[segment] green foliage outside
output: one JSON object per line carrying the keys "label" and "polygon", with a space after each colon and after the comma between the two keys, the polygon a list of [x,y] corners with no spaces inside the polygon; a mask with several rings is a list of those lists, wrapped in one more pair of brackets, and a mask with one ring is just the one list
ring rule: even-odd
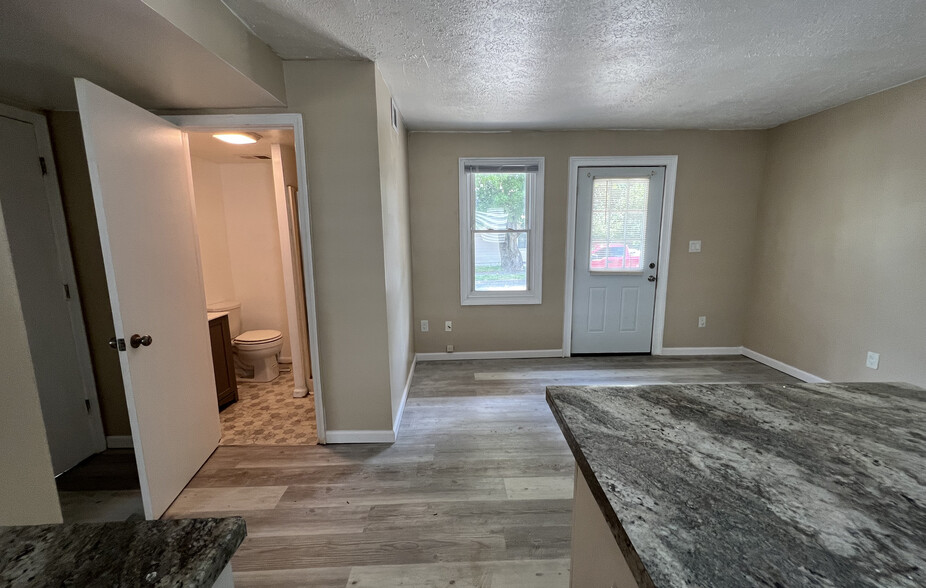
{"label": "green foliage outside", "polygon": [[[478,215],[482,213],[489,213],[494,209],[502,209],[507,214],[507,229],[523,229],[526,225],[526,193],[527,175],[523,173],[475,173],[474,177],[475,189],[475,209]],[[503,274],[520,272],[524,267],[524,262],[517,244],[517,234],[508,233],[499,243],[499,249],[501,264],[500,269]]]}

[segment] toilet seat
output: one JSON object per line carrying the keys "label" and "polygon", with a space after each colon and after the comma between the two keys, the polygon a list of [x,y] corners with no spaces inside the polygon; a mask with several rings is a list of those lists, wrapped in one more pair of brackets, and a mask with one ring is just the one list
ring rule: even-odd
{"label": "toilet seat", "polygon": [[274,343],[282,339],[282,332],[275,330],[254,330],[252,331],[247,331],[241,334],[233,340],[234,344],[242,346],[251,346],[264,345],[270,343]]}

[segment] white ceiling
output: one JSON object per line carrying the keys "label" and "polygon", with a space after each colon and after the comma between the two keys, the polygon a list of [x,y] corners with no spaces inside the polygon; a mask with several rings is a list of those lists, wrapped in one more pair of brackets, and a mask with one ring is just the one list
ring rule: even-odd
{"label": "white ceiling", "polygon": [[926,0],[350,0],[223,0],[257,35],[285,59],[368,59],[377,62],[410,129],[618,128],[765,128],[801,117],[926,75]]}
{"label": "white ceiling", "polygon": [[139,0],[0,0],[0,101],[30,108],[57,110],[77,109],[73,77],[83,77],[143,107],[155,109],[228,108],[248,106],[279,106],[280,102],[266,90],[191,38]]}
{"label": "white ceiling", "polygon": [[[290,146],[294,146],[294,136],[292,130],[281,130],[277,129],[263,130],[256,130],[248,128],[246,132],[257,133],[262,137],[256,143],[244,145],[234,145],[223,142],[213,137],[213,132],[189,132],[190,155],[218,163],[267,163],[269,160],[257,159],[252,159],[253,156],[271,156],[271,144],[276,143]],[[226,129],[231,132],[237,129]]]}

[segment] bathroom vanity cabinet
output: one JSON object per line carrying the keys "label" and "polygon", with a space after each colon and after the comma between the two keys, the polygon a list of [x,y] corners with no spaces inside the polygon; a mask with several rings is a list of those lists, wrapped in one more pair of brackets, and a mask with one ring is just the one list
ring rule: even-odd
{"label": "bathroom vanity cabinet", "polygon": [[238,401],[238,393],[228,315],[224,314],[209,321],[209,328],[216,387],[217,399],[220,410],[230,404]]}

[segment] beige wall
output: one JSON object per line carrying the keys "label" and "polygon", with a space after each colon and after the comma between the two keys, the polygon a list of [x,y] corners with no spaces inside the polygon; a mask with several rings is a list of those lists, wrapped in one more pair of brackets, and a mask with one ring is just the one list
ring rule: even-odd
{"label": "beige wall", "polygon": [[397,416],[411,365],[415,354],[412,321],[412,281],[408,179],[407,133],[400,115],[397,131],[393,129],[391,121],[391,93],[381,73],[375,69],[376,97],[383,235],[383,249],[385,273],[386,305],[389,351],[390,380],[393,420]]}
{"label": "beige wall", "polygon": [[222,190],[222,178],[219,164],[194,156],[191,161],[198,234],[207,305],[236,298],[229,253],[225,208]]}
{"label": "beige wall", "polygon": [[302,113],[304,122],[308,188],[311,207],[321,374],[328,430],[383,430],[392,429],[385,277],[383,261],[383,230],[374,66],[371,62],[306,61],[284,63],[289,111]]}
{"label": "beige wall", "polygon": [[265,329],[279,330],[283,335],[282,358],[291,358],[291,351],[284,285],[272,168],[270,162],[228,163],[218,164],[193,157],[194,196],[207,303],[237,299],[241,304],[241,331]]}
{"label": "beige wall", "polygon": [[[926,187],[926,122],[926,80],[899,87],[771,130],[765,187],[759,210],[758,237],[745,343],[749,348],[829,380],[900,380],[926,387]],[[868,350],[882,353],[879,371],[864,367]]]}
{"label": "beige wall", "polygon": [[119,357],[108,345],[108,341],[115,334],[92,193],[78,114],[74,112],[48,112],[47,116],[58,174],[61,193],[67,221],[69,237],[75,268],[100,404],[105,433],[111,435],[126,436],[131,434]]}
{"label": "beige wall", "polygon": [[0,355],[0,373],[4,377],[0,386],[0,494],[0,526],[58,523],[62,520],[39,398],[5,223],[0,210],[0,331],[3,335],[3,351]]}
{"label": "beige wall", "polygon": [[[669,275],[668,287],[664,346],[669,347],[741,346],[742,342],[746,292],[749,284],[756,212],[766,152],[764,131],[665,131],[659,132],[583,131],[579,132],[448,133],[411,133],[409,137],[409,163],[415,320],[428,319],[432,326],[428,334],[415,329],[417,352],[440,352],[453,343],[456,351],[546,349],[561,349],[563,324],[568,163],[569,156],[679,155]],[[493,157],[498,156],[545,156],[543,304],[510,306],[460,306],[459,285],[458,158],[463,157]],[[688,240],[702,239],[702,254],[688,254]],[[697,316],[707,315],[708,327],[697,329]],[[443,321],[454,320],[453,333],[443,331]]]}

